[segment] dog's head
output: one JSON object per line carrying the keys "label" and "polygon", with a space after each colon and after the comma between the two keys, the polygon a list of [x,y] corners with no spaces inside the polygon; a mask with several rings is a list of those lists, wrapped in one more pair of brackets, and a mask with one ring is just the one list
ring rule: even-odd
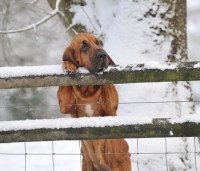
{"label": "dog's head", "polygon": [[63,57],[63,61],[70,61],[74,63],[77,67],[83,67],[89,70],[89,72],[93,73],[96,72],[103,70],[103,68],[107,68],[109,64],[110,65],[114,65],[114,63],[110,57],[108,56],[106,52],[102,47],[100,43],[96,37],[90,34],[82,33],[80,33],[74,37],[69,47],[67,47],[64,53]]}

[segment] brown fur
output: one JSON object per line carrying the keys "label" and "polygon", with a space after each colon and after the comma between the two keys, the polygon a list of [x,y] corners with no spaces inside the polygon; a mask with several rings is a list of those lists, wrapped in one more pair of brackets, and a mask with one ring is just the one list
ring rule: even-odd
{"label": "brown fur", "polygon": [[[60,86],[57,94],[61,113],[65,114],[69,114],[75,118],[83,117],[104,116],[117,116],[116,112],[118,107],[118,94],[114,85],[97,85],[93,86]],[[100,140],[81,140],[82,147],[81,151],[83,156],[82,163],[82,171],[130,171],[131,169],[130,155],[128,152],[129,148],[127,142],[123,139],[109,139],[107,140],[104,139]],[[92,73],[97,71],[104,67],[105,69],[109,65],[113,65],[114,63],[111,58],[107,55],[105,51],[102,47],[99,42],[93,35],[87,34],[82,33],[75,36],[71,43],[69,47],[67,47],[64,53],[62,66],[64,70],[75,72],[78,67],[83,67],[87,69]]]}

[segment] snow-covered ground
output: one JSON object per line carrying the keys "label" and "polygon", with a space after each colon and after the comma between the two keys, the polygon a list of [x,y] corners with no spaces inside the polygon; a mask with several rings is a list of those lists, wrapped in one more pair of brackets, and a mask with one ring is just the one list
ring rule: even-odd
{"label": "snow-covered ground", "polygon": [[[145,18],[143,22],[139,22],[143,18],[142,14],[150,8],[152,2],[159,3],[161,1],[146,1],[142,0],[137,2],[125,1],[106,0],[102,1],[99,0],[94,2],[87,0],[88,5],[84,7],[87,11],[92,20],[88,20],[87,16],[79,6],[74,6],[70,9],[76,13],[73,23],[79,22],[87,26],[87,29],[94,31],[96,35],[103,33],[103,37],[99,38],[104,40],[104,47],[116,64],[130,64],[141,63],[149,61],[158,61],[162,62],[166,60],[167,53],[168,55],[171,38],[158,37],[149,30],[143,28],[149,28],[155,23],[164,29],[167,23],[158,18],[152,19],[150,23],[149,18]],[[0,144],[0,170],[7,171],[17,170],[38,171],[80,170],[81,165],[80,146],[79,141],[57,141],[53,142],[42,142],[20,143]],[[200,152],[200,144],[198,138],[161,138],[155,139],[151,138],[149,139],[127,139],[130,147],[132,166],[132,170],[148,171],[167,170],[165,171],[174,170],[200,170],[200,156],[193,152]],[[144,117],[160,118],[180,116],[193,113],[191,107],[192,103],[177,104],[177,103],[139,103],[125,104],[128,102],[139,102],[172,101],[185,100],[190,96],[190,92],[182,88],[184,83],[178,83],[176,87],[170,83],[153,83],[149,84],[134,84],[116,85],[119,93],[120,103],[118,113],[119,117],[127,116],[131,118],[135,116],[143,118]],[[200,44],[200,35],[198,30],[200,29],[200,19],[198,16],[200,9],[200,0],[188,0],[188,34],[189,60],[199,60],[197,49]],[[199,84],[192,84],[192,88],[195,100],[200,99]],[[151,9],[161,13],[167,10],[167,5],[163,4],[162,8],[156,9]],[[196,113],[200,113],[198,105],[196,103]],[[170,91],[176,89],[175,95]],[[100,12],[103,7],[105,12]],[[195,11],[196,15],[191,13]],[[92,25],[90,21],[94,21]]]}

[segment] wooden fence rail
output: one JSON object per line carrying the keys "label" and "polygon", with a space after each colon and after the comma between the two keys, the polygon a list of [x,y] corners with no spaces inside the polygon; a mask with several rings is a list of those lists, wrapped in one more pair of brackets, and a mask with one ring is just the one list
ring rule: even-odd
{"label": "wooden fence rail", "polygon": [[[68,128],[41,128],[33,129],[25,130],[27,129],[21,130],[14,130],[0,131],[0,143],[20,142],[39,141],[65,140],[77,140],[100,139],[124,138],[135,138],[170,137],[193,137],[200,136],[200,123],[193,122],[173,123],[168,119],[152,119],[152,122],[144,124],[121,125],[115,126],[96,127],[92,127],[86,126],[88,127]],[[20,121],[20,125],[24,123],[27,121]],[[104,117],[106,122],[107,117]],[[80,121],[83,118],[79,118]],[[48,122],[47,120],[43,122]],[[12,121],[9,122],[12,124]]]}
{"label": "wooden fence rail", "polygon": [[[71,85],[93,85],[114,84],[148,82],[190,81],[200,80],[200,63],[196,62],[175,63],[167,64],[161,64],[154,62],[144,64],[121,66],[113,66],[106,70],[105,73],[97,74],[83,73],[67,74],[62,71],[61,65],[56,66],[58,70],[58,72],[51,71],[51,67],[53,66],[45,66],[45,71],[50,71],[52,72],[39,73],[35,72],[43,68],[43,66],[33,67],[16,67],[0,68],[0,89],[18,88],[25,87],[43,87],[48,86]],[[151,123],[143,124],[133,124],[117,126],[95,127],[64,128],[42,128],[26,130],[0,130],[0,143],[11,142],[43,141],[52,140],[71,140],[113,138],[136,138],[159,137],[167,137],[200,136],[200,123],[191,121],[191,122],[186,121],[182,123],[172,123],[167,119],[153,119]],[[19,73],[21,74],[13,74],[13,72]],[[24,72],[23,69],[30,72]]]}
{"label": "wooden fence rail", "polygon": [[[144,64],[121,66],[116,66],[112,67],[103,74],[77,73],[75,74],[65,74],[62,70],[61,65],[55,67],[58,72],[54,72],[54,67],[50,66],[26,67],[12,67],[0,68],[0,89],[6,89],[28,87],[64,86],[77,85],[95,85],[114,84],[133,83],[156,82],[187,81],[195,81],[200,80],[200,63],[194,62],[163,64],[153,62]],[[26,130],[12,130],[4,131],[0,129],[0,142],[18,142],[56,140],[79,139],[91,139],[114,138],[134,138],[161,137],[200,136],[200,124],[193,121],[173,124],[169,119],[153,119],[151,123],[143,124],[137,124],[116,126],[96,127],[66,128],[56,129],[58,128],[42,128]],[[175,55],[180,54],[182,61],[187,60],[187,47],[186,24],[186,0],[179,0],[175,1],[165,0],[155,9],[159,9],[165,2],[169,8],[164,13],[160,13],[159,18],[162,18],[168,24],[164,30],[162,27],[156,25],[150,28],[155,30],[158,36],[170,37],[171,41],[171,48],[170,53],[166,59],[172,62],[176,61]],[[69,14],[68,7],[65,6],[69,4],[63,1],[59,8],[68,18]],[[144,15],[145,18],[149,16],[155,17],[158,13],[152,14],[150,9]],[[67,29],[69,24],[64,18],[63,23]],[[51,6],[55,5],[56,1],[53,0]],[[46,72],[41,74],[39,70]],[[12,125],[12,122],[7,123]],[[153,4],[157,6],[154,2]]]}
{"label": "wooden fence rail", "polygon": [[[175,63],[167,64],[161,64],[154,62],[149,62],[151,63],[133,65],[121,66],[116,66],[110,67],[110,69],[103,73],[95,74],[87,73],[65,74],[62,70],[60,65],[56,66],[60,72],[55,73],[51,73],[45,72],[45,74],[39,74],[31,71],[31,70],[35,70],[35,71],[39,70],[44,66],[32,67],[26,67],[24,71],[27,70],[29,71],[29,75],[22,75],[18,76],[12,73],[17,73],[23,71],[24,67],[18,67],[0,68],[0,89],[20,88],[25,87],[42,87],[51,86],[74,85],[93,85],[116,84],[130,83],[157,82],[185,81],[191,81],[200,80],[200,63],[196,62]],[[48,66],[45,66],[45,70],[51,71],[52,65]],[[4,76],[3,72],[9,72]]]}

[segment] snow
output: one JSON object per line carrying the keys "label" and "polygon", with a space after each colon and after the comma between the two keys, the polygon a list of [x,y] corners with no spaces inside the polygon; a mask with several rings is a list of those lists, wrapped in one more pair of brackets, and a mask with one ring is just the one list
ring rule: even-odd
{"label": "snow", "polygon": [[123,71],[121,70],[127,71],[125,70],[130,70],[130,67],[132,68],[131,70],[134,71],[139,70],[156,69],[163,71],[166,70],[174,70],[179,68],[177,68],[178,64],[176,63],[170,64],[162,62],[153,61],[149,61],[142,64],[123,64],[116,66],[108,66],[108,68],[104,70],[104,72],[108,72],[113,69],[117,70],[118,71]]}
{"label": "snow", "polygon": [[177,64],[173,64],[169,65],[165,64],[161,64],[155,61],[150,61],[144,64],[144,69],[159,69],[163,71],[167,69],[168,69],[172,70],[177,69]]}
{"label": "snow", "polygon": [[194,65],[194,68],[200,68],[200,63],[198,63]]}
{"label": "snow", "polygon": [[49,75],[62,74],[66,73],[63,70],[61,65],[44,65],[42,66],[27,66],[19,67],[21,66],[13,67],[4,67],[0,68],[0,78],[18,77],[36,76]]}
{"label": "snow", "polygon": [[173,135],[173,132],[171,131],[170,130],[170,135],[174,136]]}
{"label": "snow", "polygon": [[[0,78],[23,77],[34,76],[57,75],[59,75],[68,73],[67,71],[63,71],[62,66],[60,65],[44,65],[42,66],[26,66],[20,67],[22,66],[10,67],[1,67],[0,70]],[[144,63],[144,68],[138,67],[138,65],[137,64],[133,65],[124,65],[126,64],[115,66],[109,66],[106,70],[105,68],[104,72],[108,72],[112,69],[115,69],[119,71],[126,70],[127,70],[127,66],[132,66],[132,70],[152,69],[159,69],[163,71],[164,70],[168,69],[172,70],[177,69],[177,64],[174,64],[168,65],[165,63],[158,62],[154,61],[150,61],[146,63]],[[78,73],[83,73],[85,74],[90,72],[86,69],[82,67],[79,67],[77,70]]]}
{"label": "snow", "polygon": [[[130,117],[124,116],[118,116],[114,117],[92,117],[72,118],[66,118],[50,119],[32,120],[12,121],[5,121],[1,122],[0,127],[0,131],[12,131],[25,130],[42,129],[42,128],[46,129],[50,128],[50,129],[71,128],[92,127],[104,127],[108,126],[110,127],[115,126],[130,125],[151,124],[152,124],[152,118],[147,116],[139,117],[135,116],[130,119]],[[173,124],[189,122],[200,123],[200,115],[196,114],[188,114],[190,115],[185,115],[180,117],[176,117],[169,119],[169,122]],[[86,110],[90,111],[88,111],[90,114],[91,110],[88,106],[89,110],[86,106]],[[170,132],[171,135],[173,135],[173,132]]]}
{"label": "snow", "polygon": [[[108,53],[114,60],[118,64],[122,62],[122,60],[131,63],[142,63],[146,62],[150,60],[163,61],[169,53],[170,49],[170,45],[171,39],[170,37],[166,38],[161,36],[156,36],[156,29],[153,29],[153,25],[157,24],[156,25],[164,30],[168,23],[160,18],[159,19],[159,15],[168,9],[166,4],[164,2],[162,8],[156,9],[159,2],[154,0],[155,6],[153,5],[151,1],[146,1],[142,0],[142,1],[133,2],[129,1],[120,1],[116,10],[112,12],[116,14],[111,24],[110,22],[110,28],[105,31],[106,36],[107,34],[106,41],[104,47]],[[158,17],[142,17],[149,9],[156,13]]]}
{"label": "snow", "polygon": [[176,118],[172,118],[170,119],[170,123],[174,124],[178,123],[193,122],[198,124],[199,122],[200,124],[200,115],[196,114],[189,114],[191,115],[186,115]]}
{"label": "snow", "polygon": [[137,124],[144,124],[151,123],[152,119],[148,117],[144,117],[142,118],[138,117],[134,117],[134,118],[130,120],[130,117],[120,116],[116,117],[96,117],[72,118],[68,118],[50,119],[34,120],[14,121],[5,121],[1,122],[0,127],[0,131],[6,131],[15,130],[13,131],[22,130],[28,130],[44,128],[49,129],[47,128],[55,129],[64,128],[68,128],[73,127],[71,128],[90,127],[95,127],[116,126],[126,125]]}
{"label": "snow", "polygon": [[77,72],[82,73],[89,73],[89,70],[86,69],[82,67],[79,67]]}

